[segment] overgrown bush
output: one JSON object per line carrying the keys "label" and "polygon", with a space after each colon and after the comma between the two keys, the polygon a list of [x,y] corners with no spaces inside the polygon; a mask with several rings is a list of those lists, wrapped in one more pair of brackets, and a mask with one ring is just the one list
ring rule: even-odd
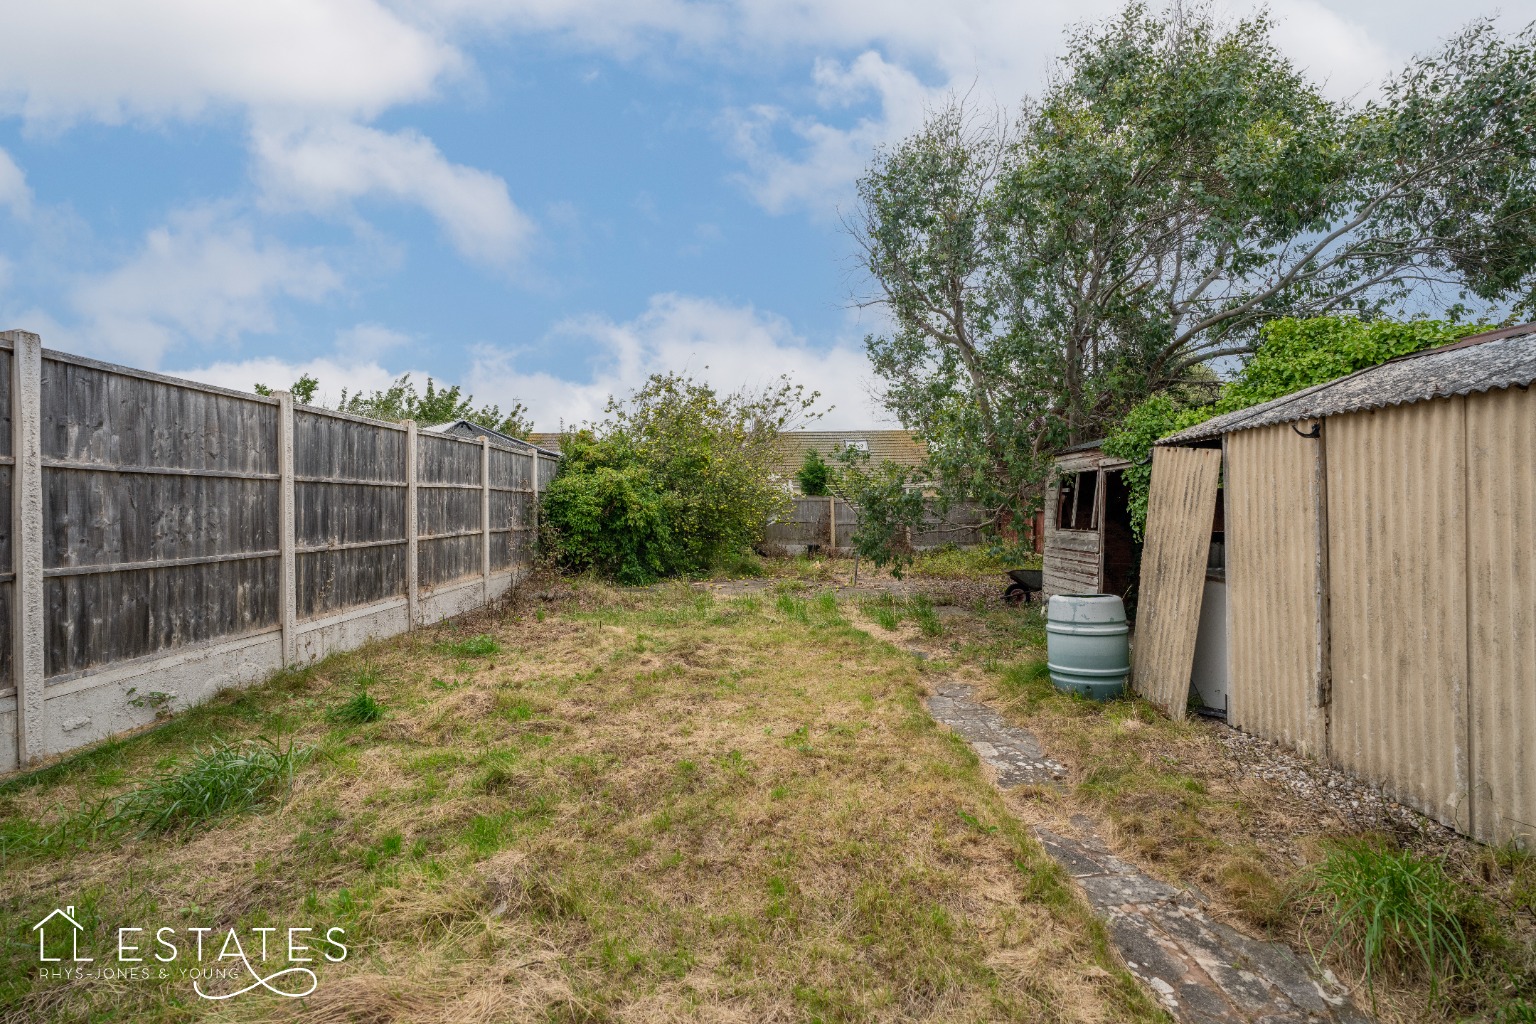
{"label": "overgrown bush", "polygon": [[1482,325],[1429,320],[1399,321],[1364,321],[1351,317],[1282,318],[1265,325],[1259,347],[1235,379],[1222,386],[1214,403],[1194,404],[1181,395],[1159,394],[1135,406],[1102,446],[1106,453],[1130,460],[1134,465],[1125,471],[1133,529],[1139,538],[1144,529],[1151,472],[1148,458],[1156,440],[1222,414],[1254,406],[1401,356],[1453,341],[1488,328]]}
{"label": "overgrown bush", "polygon": [[596,572],[626,584],[645,584],[664,577],[704,572],[734,558],[758,538],[770,517],[784,509],[789,497],[772,477],[779,458],[779,432],[810,412],[819,396],[783,379],[767,390],[720,396],[707,385],[677,374],[655,375],[625,402],[609,401],[604,422],[567,434],[562,440],[561,468],[542,501],[545,543],[563,569]]}
{"label": "overgrown bush", "polygon": [[920,532],[925,513],[924,485],[928,482],[926,471],[903,466],[889,460],[873,462],[867,452],[849,446],[838,453],[839,464],[831,485],[837,494],[858,509],[857,525],[850,542],[857,556],[868,559],[880,568],[888,568],[898,580],[914,560],[909,540],[911,533]]}

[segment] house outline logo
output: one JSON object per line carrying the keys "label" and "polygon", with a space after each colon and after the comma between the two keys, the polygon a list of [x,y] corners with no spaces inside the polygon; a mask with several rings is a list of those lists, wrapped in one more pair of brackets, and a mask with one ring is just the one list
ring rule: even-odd
{"label": "house outline logo", "polygon": [[78,936],[85,928],[74,918],[75,910],[74,904],[61,909],[56,908],[31,928],[38,933],[39,945],[39,960],[45,962],[59,962],[64,958],[58,957],[47,957],[46,952],[46,925],[56,917],[63,917],[72,928],[71,934],[72,944],[72,959],[76,962],[94,962],[94,957],[80,957],[78,950]]}

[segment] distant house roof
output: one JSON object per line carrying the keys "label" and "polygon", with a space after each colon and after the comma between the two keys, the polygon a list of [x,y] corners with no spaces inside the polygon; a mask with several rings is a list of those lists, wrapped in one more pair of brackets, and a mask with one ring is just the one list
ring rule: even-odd
{"label": "distant house roof", "polygon": [[562,434],[557,432],[531,432],[528,436],[528,441],[546,451],[559,453]]}
{"label": "distant house roof", "polygon": [[925,463],[928,457],[928,446],[908,430],[878,430],[818,431],[811,430],[788,431],[781,434],[781,459],[778,472],[780,476],[791,477],[801,468],[807,451],[814,449],[830,461],[845,447],[851,444],[867,447],[872,462],[891,461],[903,466],[916,467]]}
{"label": "distant house roof", "polygon": [[[558,447],[550,448],[531,440],[525,440],[488,428],[465,419],[453,421],[420,428],[425,432],[456,435],[466,437],[488,437],[494,442],[508,446],[522,448],[537,448],[546,454],[559,455]],[[558,439],[558,435],[549,435]],[[529,435],[535,437],[542,435]]]}
{"label": "distant house roof", "polygon": [[1526,324],[1467,337],[1454,343],[1418,352],[1252,407],[1221,415],[1157,441],[1158,446],[1196,444],[1238,431],[1510,387],[1528,387],[1536,378],[1536,324]]}

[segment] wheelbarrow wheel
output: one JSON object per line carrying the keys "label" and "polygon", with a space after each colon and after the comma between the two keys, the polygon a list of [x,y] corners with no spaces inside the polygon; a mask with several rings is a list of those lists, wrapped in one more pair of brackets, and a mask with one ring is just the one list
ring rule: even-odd
{"label": "wheelbarrow wheel", "polygon": [[1008,605],[1019,606],[1027,603],[1029,598],[1029,590],[1019,583],[1012,583],[1007,588],[1004,595],[1004,600]]}

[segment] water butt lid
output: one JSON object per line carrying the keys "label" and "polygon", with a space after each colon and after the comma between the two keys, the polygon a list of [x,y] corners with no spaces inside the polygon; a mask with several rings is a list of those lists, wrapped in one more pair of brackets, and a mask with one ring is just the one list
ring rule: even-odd
{"label": "water butt lid", "polygon": [[1117,623],[1125,621],[1125,613],[1122,599],[1116,595],[1094,594],[1058,595],[1051,596],[1048,606],[1048,619],[1061,622],[1104,623]]}

